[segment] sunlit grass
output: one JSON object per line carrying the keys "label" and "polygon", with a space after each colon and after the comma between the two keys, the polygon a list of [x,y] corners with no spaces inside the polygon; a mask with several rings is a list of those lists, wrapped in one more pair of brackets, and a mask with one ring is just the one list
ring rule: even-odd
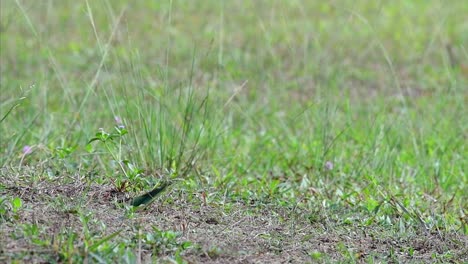
{"label": "sunlit grass", "polygon": [[[466,102],[467,75],[461,66],[467,58],[468,27],[465,17],[468,9],[461,0],[449,5],[438,1],[419,2],[395,1],[386,3],[343,1],[338,3],[270,2],[245,1],[237,2],[208,1],[183,3],[175,1],[138,2],[118,1],[51,2],[3,1],[1,5],[0,34],[1,77],[0,84],[0,165],[9,172],[1,175],[21,175],[22,171],[37,167],[37,172],[28,184],[59,179],[62,183],[109,184],[132,195],[151,190],[160,180],[176,179],[172,192],[190,193],[202,195],[203,199],[225,206],[240,201],[263,206],[273,204],[293,210],[342,212],[343,223],[399,227],[409,232],[416,227],[447,232],[467,233],[465,201],[467,197]],[[168,254],[179,257],[186,245],[175,241],[176,235],[155,229],[153,237],[137,238],[153,247],[155,254],[164,248],[159,243],[172,246]],[[2,221],[17,221],[21,206],[15,198],[6,198],[0,193],[0,212],[6,211]],[[71,245],[60,244],[60,257],[77,261],[88,253],[86,246],[79,252],[70,249],[77,238],[71,233],[60,238]],[[88,144],[98,131],[112,131],[121,124],[126,130],[109,145]],[[112,260],[117,251],[137,259],[138,243],[133,243],[129,252],[126,248],[101,250]],[[109,234],[98,238],[88,237],[90,243],[106,244],[116,237]],[[28,237],[40,233],[30,225]],[[449,56],[447,46],[454,48],[455,59]],[[0,189],[8,187],[6,179]],[[90,247],[98,253],[100,246]]]}

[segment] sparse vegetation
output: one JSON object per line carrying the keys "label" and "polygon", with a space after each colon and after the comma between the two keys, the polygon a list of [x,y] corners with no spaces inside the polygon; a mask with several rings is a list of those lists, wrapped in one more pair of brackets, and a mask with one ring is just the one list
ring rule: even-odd
{"label": "sparse vegetation", "polygon": [[0,262],[119,263],[229,263],[441,262],[464,263],[468,261],[467,176],[467,80],[468,6],[462,1],[328,1],[85,1],[38,1],[2,0],[0,14]]}

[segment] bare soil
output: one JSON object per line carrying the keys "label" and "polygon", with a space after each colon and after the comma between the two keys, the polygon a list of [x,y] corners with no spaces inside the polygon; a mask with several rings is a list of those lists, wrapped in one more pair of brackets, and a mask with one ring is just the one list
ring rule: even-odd
{"label": "bare soil", "polygon": [[[468,261],[468,237],[457,232],[427,230],[418,227],[408,228],[403,233],[396,227],[373,224],[367,225],[356,223],[351,224],[341,220],[339,210],[318,210],[314,212],[296,208],[289,208],[253,201],[249,203],[231,201],[225,204],[204,202],[200,195],[184,192],[175,188],[162,195],[160,199],[144,210],[135,212],[133,216],[129,216],[129,210],[120,203],[127,200],[129,195],[115,190],[112,186],[73,184],[60,185],[55,181],[44,181],[31,185],[20,184],[22,181],[3,178],[1,184],[6,188],[0,189],[0,197],[20,197],[24,203],[16,218],[11,211],[0,219],[0,262],[9,262],[20,257],[20,261],[40,263],[61,262],[58,239],[63,232],[72,231],[81,235],[74,244],[75,248],[81,248],[86,232],[97,238],[121,231],[112,241],[135,241],[139,234],[152,233],[155,229],[176,231],[181,234],[177,241],[190,241],[194,245],[181,253],[182,258],[190,263],[289,263],[334,262],[354,259],[360,262],[376,261],[422,263],[442,262],[463,263]],[[36,224],[40,230],[36,239],[52,241],[49,245],[40,246],[20,230],[24,224]],[[155,247],[142,245],[135,249],[144,263],[154,261]],[[158,248],[160,262],[167,262],[167,258],[175,254],[170,248]],[[89,219],[86,231],[81,216],[88,215]]]}

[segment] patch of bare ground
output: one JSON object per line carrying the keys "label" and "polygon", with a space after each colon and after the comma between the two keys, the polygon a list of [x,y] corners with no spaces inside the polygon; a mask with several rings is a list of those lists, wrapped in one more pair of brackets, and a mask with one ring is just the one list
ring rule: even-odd
{"label": "patch of bare ground", "polygon": [[[15,217],[10,211],[0,219],[0,262],[8,262],[19,258],[26,262],[63,262],[60,250],[66,242],[62,234],[76,233],[79,237],[72,243],[76,254],[83,254],[82,249],[87,236],[101,238],[119,231],[119,235],[110,241],[117,243],[127,241],[137,256],[141,256],[142,262],[151,262],[158,258],[163,262],[176,253],[169,248],[156,250],[154,245],[138,244],[139,234],[149,234],[156,230],[170,230],[179,232],[178,241],[190,241],[194,245],[181,253],[182,258],[191,263],[292,263],[345,261],[351,259],[361,262],[372,260],[388,262],[445,262],[462,263],[467,261],[468,237],[460,233],[428,231],[417,227],[400,232],[397,227],[373,224],[368,226],[357,223],[350,224],[340,220],[340,213],[323,210],[315,213],[304,209],[288,208],[266,204],[237,202],[233,201],[225,204],[212,202],[205,203],[196,195],[173,187],[148,208],[131,214],[120,202],[127,200],[128,195],[117,191],[110,186],[74,184],[60,184],[56,181],[43,181],[28,185],[2,177],[0,197],[20,197],[23,202],[22,208]],[[37,235],[29,236],[24,233],[24,226],[38,226]],[[88,216],[87,224],[82,220]]]}

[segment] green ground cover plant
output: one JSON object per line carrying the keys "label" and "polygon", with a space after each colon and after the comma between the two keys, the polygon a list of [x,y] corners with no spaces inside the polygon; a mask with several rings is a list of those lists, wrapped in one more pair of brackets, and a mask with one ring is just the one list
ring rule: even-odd
{"label": "green ground cover plant", "polygon": [[338,263],[438,262],[464,263],[468,261],[467,154],[468,42],[467,5],[462,1],[176,1],[37,1],[3,0],[0,6],[0,262],[105,263]]}

